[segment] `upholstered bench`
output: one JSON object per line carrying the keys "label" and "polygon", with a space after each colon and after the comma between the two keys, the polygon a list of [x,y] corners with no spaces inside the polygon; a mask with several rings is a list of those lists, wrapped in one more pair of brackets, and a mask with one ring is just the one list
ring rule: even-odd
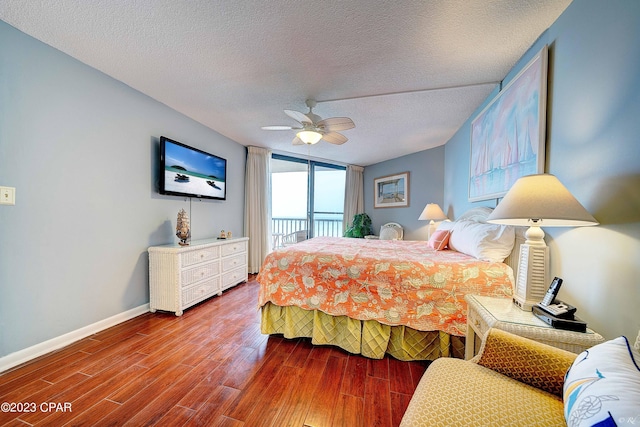
{"label": "upholstered bench", "polygon": [[[566,426],[565,417],[573,417],[573,421],[591,423],[579,413],[590,396],[581,396],[579,401],[573,385],[584,384],[585,378],[570,378],[573,372],[579,376],[586,367],[591,376],[598,376],[596,367],[588,367],[586,361],[590,351],[597,362],[608,360],[616,366],[624,366],[623,381],[627,378],[631,381],[617,391],[625,395],[616,402],[627,406],[616,416],[624,417],[636,410],[636,415],[640,415],[640,358],[623,337],[598,345],[579,355],[495,329],[490,329],[479,353],[474,359],[467,361],[449,358],[441,358],[434,361],[426,371],[419,384],[402,419],[401,427],[436,426]],[[574,407],[564,403],[574,403],[573,398],[579,404]],[[591,421],[604,417],[605,413],[594,417]],[[568,382],[572,387],[565,387],[565,374]],[[640,346],[640,336],[635,346]],[[621,382],[618,377],[612,381]],[[565,398],[563,402],[563,387]]]}

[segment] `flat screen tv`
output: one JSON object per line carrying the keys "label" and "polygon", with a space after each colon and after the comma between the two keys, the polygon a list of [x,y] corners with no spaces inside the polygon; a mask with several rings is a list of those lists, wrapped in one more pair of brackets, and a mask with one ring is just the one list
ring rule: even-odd
{"label": "flat screen tv", "polygon": [[222,200],[226,200],[226,159],[208,153],[162,136],[160,140],[161,165],[159,190],[161,194]]}

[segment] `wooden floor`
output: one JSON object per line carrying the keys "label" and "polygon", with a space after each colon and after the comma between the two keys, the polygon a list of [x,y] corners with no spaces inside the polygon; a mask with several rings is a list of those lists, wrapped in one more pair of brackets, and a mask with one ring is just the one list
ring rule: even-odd
{"label": "wooden floor", "polygon": [[82,340],[21,367],[0,375],[0,402],[13,404],[10,409],[24,412],[8,412],[5,404],[0,412],[0,426],[55,425],[119,426],[123,425],[206,426],[397,426],[427,363],[423,362],[402,362],[392,358],[374,360],[347,353],[334,347],[312,346],[307,339],[288,340],[260,334],[257,301],[258,286],[253,275],[249,281],[186,311],[181,318],[169,313],[148,313]]}

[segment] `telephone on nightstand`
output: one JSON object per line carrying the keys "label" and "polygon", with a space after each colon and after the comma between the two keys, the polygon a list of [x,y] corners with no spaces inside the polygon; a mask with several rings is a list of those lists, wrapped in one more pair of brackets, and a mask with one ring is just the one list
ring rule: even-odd
{"label": "telephone on nightstand", "polygon": [[533,306],[532,310],[534,315],[553,327],[559,329],[581,332],[586,332],[586,323],[575,317],[576,308],[557,299],[556,298],[563,280],[559,277],[555,277],[541,302]]}

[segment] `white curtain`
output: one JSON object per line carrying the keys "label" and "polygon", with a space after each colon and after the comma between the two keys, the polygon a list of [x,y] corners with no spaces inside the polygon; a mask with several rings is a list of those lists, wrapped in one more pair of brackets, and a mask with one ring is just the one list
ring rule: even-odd
{"label": "white curtain", "polygon": [[271,220],[270,191],[270,169],[271,151],[263,148],[249,146],[246,166],[245,189],[245,221],[244,228],[246,236],[249,237],[248,256],[248,273],[255,273],[259,272],[262,262],[270,250]]}
{"label": "white curtain", "polygon": [[343,225],[343,230],[347,230],[349,224],[352,220],[354,215],[360,213],[364,213],[364,191],[363,172],[364,168],[359,166],[348,165],[346,169],[344,210]]}

